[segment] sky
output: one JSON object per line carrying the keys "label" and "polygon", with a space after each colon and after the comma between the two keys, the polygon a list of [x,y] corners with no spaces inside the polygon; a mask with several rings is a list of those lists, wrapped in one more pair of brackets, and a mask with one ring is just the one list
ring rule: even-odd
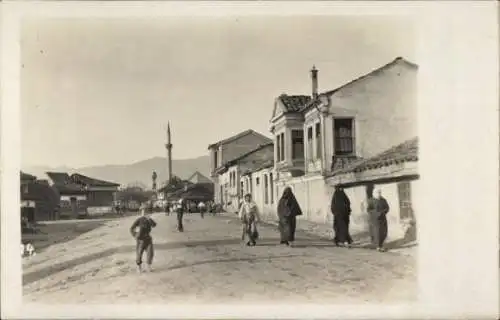
{"label": "sky", "polygon": [[95,165],[128,164],[158,156],[165,156],[165,127],[168,121],[171,125],[174,160],[208,155],[208,145],[250,128],[269,136],[269,123],[275,98],[281,94],[311,94],[310,70],[313,64],[318,68],[319,91],[327,91],[383,65],[400,55],[417,64],[414,24],[400,17],[371,16],[236,17],[179,17],[148,19],[71,19],[28,20],[23,23],[21,42],[21,112],[22,166],[66,166],[76,168]]}

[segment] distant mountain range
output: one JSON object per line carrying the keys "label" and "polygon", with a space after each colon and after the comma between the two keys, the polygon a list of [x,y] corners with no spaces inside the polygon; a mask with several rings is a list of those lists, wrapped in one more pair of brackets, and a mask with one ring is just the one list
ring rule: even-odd
{"label": "distant mountain range", "polygon": [[[79,168],[59,167],[52,168],[47,166],[41,166],[23,167],[21,171],[34,175],[39,179],[48,179],[45,172],[49,171],[73,173],[78,173],[98,179],[120,183],[122,186],[131,185],[139,185],[145,187],[151,188],[152,182],[152,174],[155,170],[158,176],[157,182],[160,187],[163,182],[167,180],[167,162],[165,157],[155,157],[128,165],[105,165]],[[188,178],[197,171],[208,177],[210,172],[209,163],[209,155],[191,159],[173,160],[172,164],[173,170],[173,174],[183,179]]]}

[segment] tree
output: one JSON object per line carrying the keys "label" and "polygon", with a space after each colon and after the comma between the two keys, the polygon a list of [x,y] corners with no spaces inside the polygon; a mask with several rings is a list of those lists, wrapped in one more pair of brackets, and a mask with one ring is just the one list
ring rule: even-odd
{"label": "tree", "polygon": [[116,199],[120,201],[136,201],[141,203],[146,201],[150,199],[150,192],[146,191],[143,189],[139,187],[135,186],[129,186],[120,191],[119,190],[116,194]]}

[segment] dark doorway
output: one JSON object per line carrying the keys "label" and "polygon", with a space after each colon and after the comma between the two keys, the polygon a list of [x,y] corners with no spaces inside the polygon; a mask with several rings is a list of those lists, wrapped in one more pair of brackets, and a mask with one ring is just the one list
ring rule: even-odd
{"label": "dark doorway", "polygon": [[71,197],[70,199],[71,211],[73,219],[78,217],[78,210],[77,201],[76,197]]}

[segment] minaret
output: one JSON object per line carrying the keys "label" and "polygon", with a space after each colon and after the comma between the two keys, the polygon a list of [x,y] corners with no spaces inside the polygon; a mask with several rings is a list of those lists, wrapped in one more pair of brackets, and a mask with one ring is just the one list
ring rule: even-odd
{"label": "minaret", "polygon": [[318,94],[318,71],[314,65],[313,66],[311,70],[312,88],[312,97],[313,99],[317,98]]}
{"label": "minaret", "polygon": [[167,150],[168,173],[168,183],[170,183],[172,179],[172,148],[171,137],[170,124],[168,121],[167,134],[167,142],[165,145],[165,146]]}

